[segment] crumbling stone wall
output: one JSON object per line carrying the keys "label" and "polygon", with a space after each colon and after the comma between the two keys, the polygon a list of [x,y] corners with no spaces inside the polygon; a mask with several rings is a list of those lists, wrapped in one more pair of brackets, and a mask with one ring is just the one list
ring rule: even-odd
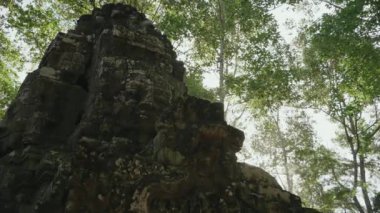
{"label": "crumbling stone wall", "polygon": [[182,62],[177,61],[171,45],[167,38],[155,29],[151,22],[133,8],[122,4],[108,4],[79,19],[76,28],[66,33],[59,33],[47,50],[37,70],[28,75],[0,126],[0,212],[219,212],[312,212],[301,207],[301,200],[296,196],[283,190],[269,174],[258,168],[236,162],[235,153],[241,149],[244,133],[226,124],[223,115],[223,105],[188,96],[183,80],[185,70]]}

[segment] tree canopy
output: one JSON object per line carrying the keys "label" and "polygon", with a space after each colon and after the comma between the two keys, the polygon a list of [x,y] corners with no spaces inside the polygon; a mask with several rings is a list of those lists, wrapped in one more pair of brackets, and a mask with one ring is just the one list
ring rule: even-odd
{"label": "tree canopy", "polygon": [[[377,141],[376,137],[380,128],[378,117],[378,100],[380,93],[380,52],[378,40],[380,35],[377,31],[380,19],[379,4],[371,1],[362,1],[358,0],[349,2],[339,1],[329,3],[338,11],[331,15],[325,15],[320,22],[312,25],[303,36],[303,49],[304,66],[302,70],[302,90],[306,104],[317,108],[325,112],[341,126],[337,136],[337,141],[341,146],[350,150],[351,157],[344,162],[340,161],[340,166],[346,167],[345,176],[349,176],[351,180],[342,182],[340,178],[336,178],[337,185],[347,188],[346,193],[349,193],[356,210],[360,212],[374,212],[370,197],[373,192],[368,176],[373,170],[373,155],[378,154],[374,151]],[[359,194],[360,190],[364,201],[364,206],[359,200]],[[347,167],[347,163],[352,165]]]}
{"label": "tree canopy", "polygon": [[[379,105],[380,89],[380,4],[375,0],[305,0],[301,1],[203,0],[190,1],[180,0],[126,0],[122,1],[102,0],[38,0],[34,1],[20,0],[9,0],[0,2],[0,118],[16,93],[18,85],[17,74],[32,67],[40,60],[48,44],[58,32],[71,28],[80,15],[104,4],[117,2],[130,4],[146,14],[160,30],[171,39],[180,57],[185,59],[187,71],[186,81],[189,94],[210,100],[223,102],[226,106],[226,114],[231,116],[234,124],[244,116],[255,117],[252,125],[256,126],[253,136],[247,140],[256,152],[271,162],[265,165],[268,170],[280,172],[279,178],[285,178],[284,187],[302,196],[306,205],[328,212],[343,210],[363,212],[376,212],[379,208],[379,190],[375,185],[379,181],[380,119]],[[285,43],[273,14],[277,7],[285,5],[289,7],[311,1],[330,8],[330,12],[298,29],[297,45]],[[317,137],[311,109],[326,114],[338,127],[333,145],[337,150],[332,150]],[[216,73],[218,84],[217,88],[209,88],[203,84],[205,73]],[[292,113],[286,115],[282,114],[284,108],[291,108]],[[298,55],[294,50],[303,53]]]}

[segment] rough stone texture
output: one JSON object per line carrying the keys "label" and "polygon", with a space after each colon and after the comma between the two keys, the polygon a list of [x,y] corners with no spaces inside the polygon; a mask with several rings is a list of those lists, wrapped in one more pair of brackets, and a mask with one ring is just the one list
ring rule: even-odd
{"label": "rough stone texture", "polygon": [[151,22],[131,7],[119,4],[109,4],[93,11],[92,15],[85,15],[80,18],[75,29],[66,33],[59,33],[49,47],[37,70],[28,75],[0,126],[0,212],[191,212],[313,212],[302,207],[298,197],[281,189],[273,177],[259,168],[236,162],[235,154],[241,147],[245,136],[242,132],[226,124],[223,115],[223,105],[188,96],[183,82],[184,68],[182,63],[178,61],[169,41],[155,29]]}

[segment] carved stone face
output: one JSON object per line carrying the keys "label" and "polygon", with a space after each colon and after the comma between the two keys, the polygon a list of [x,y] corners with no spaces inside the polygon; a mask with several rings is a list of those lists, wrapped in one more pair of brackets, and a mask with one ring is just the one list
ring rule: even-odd
{"label": "carved stone face", "polygon": [[[60,32],[48,49],[38,70],[29,75],[21,87],[19,94],[7,113],[5,122],[0,124],[0,212],[183,212],[272,212],[264,206],[274,200],[274,205],[287,208],[294,207],[301,208],[300,202],[293,202],[289,194],[276,187],[272,190],[249,188],[236,162],[235,152],[241,147],[244,136],[242,132],[226,124],[222,105],[186,95],[183,79],[184,69],[183,64],[177,61],[170,42],[147,22],[144,16],[130,6],[119,4],[108,4],[79,20],[76,29],[66,34]],[[259,174],[248,173],[248,179],[256,181]],[[281,200],[289,203],[279,203],[276,196],[286,197]]]}
{"label": "carved stone face", "polygon": [[[101,132],[107,138],[114,136],[133,136],[142,143],[148,142],[144,139],[137,135],[139,131],[150,134],[155,134],[154,124],[161,112],[171,104],[173,100],[182,96],[185,92],[185,87],[183,82],[178,80],[178,76],[174,75],[177,71],[173,69],[173,59],[171,55],[167,53],[165,45],[161,40],[154,36],[132,30],[124,25],[115,24],[112,29],[104,29],[99,36],[95,46],[98,50],[97,60],[93,61],[92,67],[94,79],[90,90],[96,91],[94,99],[96,103],[92,105],[91,115],[88,115],[88,121],[83,128],[84,134],[92,132],[96,129]],[[111,129],[104,125],[105,122],[115,127]],[[179,66],[175,64],[180,73],[184,67]],[[105,121],[99,122],[99,117],[104,117]]]}

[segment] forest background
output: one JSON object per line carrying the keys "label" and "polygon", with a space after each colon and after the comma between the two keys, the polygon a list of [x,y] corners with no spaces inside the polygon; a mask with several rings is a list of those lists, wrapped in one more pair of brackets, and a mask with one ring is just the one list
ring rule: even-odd
{"label": "forest background", "polygon": [[380,212],[380,132],[379,98],[380,94],[380,2],[376,0],[199,0],[192,1],[178,0],[126,0],[122,1],[100,0],[1,0],[0,5],[0,117],[4,116],[5,110],[16,94],[20,83],[27,73],[35,69],[49,43],[60,30],[64,32],[73,27],[78,17],[106,3],[120,2],[132,5],[145,14],[172,42],[176,52],[187,68],[186,82],[191,95],[225,103],[225,114],[229,123],[244,130],[247,138],[243,150],[237,155],[241,160],[262,167],[271,173],[285,189],[299,195],[306,206],[318,209],[322,212]]}

